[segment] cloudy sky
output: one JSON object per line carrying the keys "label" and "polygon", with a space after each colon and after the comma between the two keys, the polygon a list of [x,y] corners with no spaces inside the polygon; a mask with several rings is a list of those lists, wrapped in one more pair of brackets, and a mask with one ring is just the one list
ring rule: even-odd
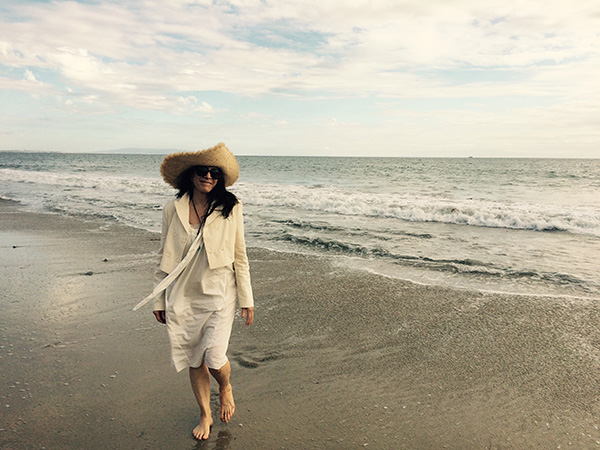
{"label": "cloudy sky", "polygon": [[600,157],[600,2],[596,0],[197,0],[42,1],[2,0],[0,7],[0,150],[100,151],[123,148],[199,150],[223,141],[237,154],[302,155]]}

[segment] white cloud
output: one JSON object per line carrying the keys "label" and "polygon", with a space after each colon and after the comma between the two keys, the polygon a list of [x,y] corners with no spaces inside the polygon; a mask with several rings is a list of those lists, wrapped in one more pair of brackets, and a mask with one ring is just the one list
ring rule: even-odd
{"label": "white cloud", "polygon": [[[588,114],[598,114],[600,59],[600,5],[594,0],[563,1],[445,0],[343,0],[278,2],[274,0],[186,1],[137,0],[126,2],[79,3],[72,1],[9,3],[0,17],[0,90],[25,92],[38,96],[55,96],[68,90],[66,97],[79,112],[114,114],[120,108],[213,118],[233,107],[207,93],[217,93],[254,99],[270,95],[291,100],[324,97],[355,99],[369,97],[410,101],[441,99],[456,103],[457,107],[440,107],[429,116],[446,118],[464,110],[462,99],[477,99],[495,106],[503,97],[531,98],[529,105],[518,111],[503,105],[491,115],[506,128],[520,126],[512,120],[534,112],[540,119],[526,124],[539,127],[542,120],[563,120],[580,133],[587,133]],[[266,110],[253,117],[250,111],[240,112],[239,118],[255,125],[283,115]],[[401,102],[378,112],[385,121],[409,110]],[[282,118],[274,122],[289,130],[295,129],[290,120]],[[306,111],[316,123],[326,115]],[[469,120],[481,118],[478,111],[470,111]],[[16,80],[15,70],[25,77]]]}
{"label": "white cloud", "polygon": [[29,70],[25,70],[25,79],[28,81],[32,82],[36,82],[37,81],[33,73]]}
{"label": "white cloud", "polygon": [[[411,71],[430,64],[436,69],[469,66],[487,67],[522,67],[543,62],[560,62],[570,58],[581,58],[597,49],[597,33],[582,25],[591,23],[585,11],[569,15],[557,3],[538,3],[538,7],[501,7],[499,2],[486,2],[488,9],[475,2],[433,2],[424,6],[415,2],[296,2],[289,4],[238,1],[214,7],[201,6],[168,8],[158,3],[128,2],[129,8],[116,4],[85,5],[72,2],[60,2],[28,9],[32,17],[30,24],[4,22],[3,27],[14,42],[0,46],[8,64],[46,67],[56,70],[68,80],[89,89],[109,90],[116,94],[125,91],[123,102],[133,101],[128,85],[145,91],[218,90],[247,95],[260,94],[279,89],[341,91],[350,93],[358,89],[396,95],[403,89],[410,92],[419,86],[411,78]],[[236,31],[269,25],[282,20],[291,20],[291,31],[323,33],[327,40],[317,43],[311,53],[290,48],[267,48],[235,37]],[[233,18],[226,12],[232,5],[241,12]],[[382,74],[391,81],[375,86]]]}
{"label": "white cloud", "polygon": [[204,101],[200,102],[195,96],[189,96],[185,97],[178,97],[177,101],[182,107],[181,113],[190,112],[198,112],[203,113],[208,116],[214,113],[215,109],[211,105]]}
{"label": "white cloud", "polygon": [[31,72],[27,73],[26,70],[24,79],[17,79],[2,77],[0,77],[0,96],[2,91],[11,92],[9,91],[19,92],[25,92],[32,96],[38,97],[41,95],[53,95],[57,92],[51,85],[37,81]]}

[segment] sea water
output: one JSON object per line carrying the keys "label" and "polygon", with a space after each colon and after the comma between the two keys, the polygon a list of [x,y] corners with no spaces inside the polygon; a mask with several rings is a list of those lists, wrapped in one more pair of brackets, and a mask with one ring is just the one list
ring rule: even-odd
{"label": "sea water", "polygon": [[[420,283],[504,292],[600,298],[600,159],[398,158],[359,158],[238,156],[241,178],[231,189],[244,203],[247,245],[280,251],[308,253],[329,258],[336,263]],[[163,182],[158,170],[163,155],[0,152],[0,197],[21,201],[29,209],[61,214],[107,218],[130,226],[159,232],[162,206],[174,196],[174,190]]]}

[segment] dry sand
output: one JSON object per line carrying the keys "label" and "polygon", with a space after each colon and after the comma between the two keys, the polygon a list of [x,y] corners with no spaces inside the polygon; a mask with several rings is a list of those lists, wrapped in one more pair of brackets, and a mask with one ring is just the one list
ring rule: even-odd
{"label": "dry sand", "polygon": [[[229,425],[215,424],[210,440],[199,444],[190,436],[199,414],[185,372],[178,374],[170,367],[166,330],[152,318],[150,307],[134,313],[130,308],[151,289],[151,269],[157,244],[157,235],[109,223],[25,212],[15,203],[0,201],[0,301],[3,307],[0,316],[0,447],[8,449],[137,449],[369,449],[600,448],[600,302],[591,300],[503,295],[428,287],[340,268],[322,259],[253,249],[249,250],[257,310],[256,324],[247,329],[239,318],[234,327],[229,353],[233,368],[232,382],[238,408]],[[213,410],[218,413],[217,394],[213,388]]]}

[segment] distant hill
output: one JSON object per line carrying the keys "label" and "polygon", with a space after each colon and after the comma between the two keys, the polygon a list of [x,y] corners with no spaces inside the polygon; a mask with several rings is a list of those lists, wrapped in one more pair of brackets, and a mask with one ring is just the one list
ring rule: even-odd
{"label": "distant hill", "polygon": [[100,151],[95,153],[112,154],[137,154],[160,155],[164,155],[177,152],[183,151],[179,149],[159,149],[137,148],[121,148],[119,149],[115,149]]}

